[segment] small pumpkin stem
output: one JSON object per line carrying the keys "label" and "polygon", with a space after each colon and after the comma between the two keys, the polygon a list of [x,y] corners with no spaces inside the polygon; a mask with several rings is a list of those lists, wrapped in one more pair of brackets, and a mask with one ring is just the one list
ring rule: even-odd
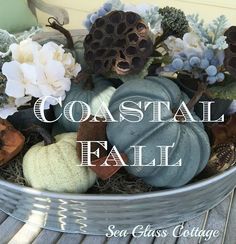
{"label": "small pumpkin stem", "polygon": [[89,76],[90,75],[88,71],[84,70],[81,70],[77,75],[75,79],[73,81],[74,83],[78,83],[87,79]]}
{"label": "small pumpkin stem", "polygon": [[84,84],[83,89],[86,90],[93,90],[94,89],[94,85],[92,76],[90,75],[88,75]]}
{"label": "small pumpkin stem", "polygon": [[[198,102],[201,98],[203,94],[205,94],[207,89],[207,85],[205,83],[201,82],[198,83],[198,88],[194,95],[191,99],[187,104],[187,108],[191,111]],[[183,117],[184,117],[179,110],[178,118],[179,122],[182,122]],[[173,113],[176,114],[176,110],[174,110]]]}
{"label": "small pumpkin stem", "polygon": [[88,70],[84,70],[79,73],[74,81],[76,83],[78,83],[82,81],[85,81],[83,89],[86,90],[90,90],[90,91],[94,89],[93,78],[93,77],[90,71]]}
{"label": "small pumpkin stem", "polygon": [[74,49],[74,44],[73,39],[70,32],[63,27],[63,24],[59,23],[58,20],[53,17],[51,17],[48,19],[48,23],[50,24],[46,25],[46,26],[56,30],[63,34],[66,38],[67,42],[67,47],[70,49]]}
{"label": "small pumpkin stem", "polygon": [[207,85],[203,82],[199,82],[198,84],[198,88],[196,92],[189,102],[188,102],[187,106],[189,110],[193,109],[194,107],[198,102],[201,98],[204,93],[206,93],[207,87]]}
{"label": "small pumpkin stem", "polygon": [[83,87],[84,90],[88,90],[90,91],[94,89],[93,78],[93,77],[90,73],[85,71],[81,71],[77,76],[75,81],[73,82],[78,83],[82,81],[85,81]]}
{"label": "small pumpkin stem", "polygon": [[93,78],[90,72],[88,71],[81,71],[77,76],[75,80],[74,79],[74,83],[78,83],[82,81],[85,81],[83,88],[85,90],[93,90],[94,88]]}
{"label": "small pumpkin stem", "polygon": [[56,142],[54,137],[45,129],[37,125],[34,125],[29,128],[23,131],[27,134],[36,133],[41,134],[39,135],[43,138],[44,142],[44,145],[47,146],[55,143]]}

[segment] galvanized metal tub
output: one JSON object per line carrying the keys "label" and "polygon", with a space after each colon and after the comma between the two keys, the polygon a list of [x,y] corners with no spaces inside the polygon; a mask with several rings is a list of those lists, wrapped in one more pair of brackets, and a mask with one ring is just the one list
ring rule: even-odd
{"label": "galvanized metal tub", "polygon": [[71,233],[80,233],[101,235],[107,233],[107,229],[109,225],[114,225],[119,229],[126,229],[130,232],[136,225],[150,225],[156,229],[165,228],[193,218],[218,204],[222,200],[236,187],[236,167],[235,167],[219,175],[177,189],[165,190],[148,193],[129,195],[100,195],[78,194],[60,194],[40,191],[14,184],[4,181],[0,181],[0,209],[12,216],[20,220],[42,227],[53,230]]}

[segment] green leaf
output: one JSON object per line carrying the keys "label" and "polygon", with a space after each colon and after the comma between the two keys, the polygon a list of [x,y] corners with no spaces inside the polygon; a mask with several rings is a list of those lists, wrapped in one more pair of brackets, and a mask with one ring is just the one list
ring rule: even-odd
{"label": "green leaf", "polygon": [[226,75],[224,82],[218,83],[218,84],[208,88],[207,91],[210,96],[215,99],[222,99],[235,100],[236,98],[236,78],[230,75]]}

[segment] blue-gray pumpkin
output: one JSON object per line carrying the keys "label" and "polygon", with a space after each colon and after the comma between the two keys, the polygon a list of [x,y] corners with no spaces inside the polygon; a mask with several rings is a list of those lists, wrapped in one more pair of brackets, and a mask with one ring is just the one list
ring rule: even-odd
{"label": "blue-gray pumpkin", "polygon": [[[155,158],[160,161],[160,150],[155,146],[171,145],[175,142],[175,147],[170,150],[169,157],[169,164],[173,165],[177,163],[179,159],[182,159],[182,166],[147,166],[129,166],[125,167],[128,172],[138,177],[141,177],[145,182],[157,187],[178,187],[186,184],[204,169],[208,161],[210,154],[210,148],[209,139],[205,131],[202,123],[160,122],[150,122],[153,118],[152,108],[143,111],[144,117],[141,122],[133,123],[124,120],[118,123],[108,123],[107,130],[107,135],[111,144],[116,146],[119,151],[126,154],[129,160],[129,165],[134,165],[134,149],[129,147],[137,145],[146,147],[143,151],[143,164],[148,164]],[[168,79],[159,77],[146,77],[148,78],[132,80],[119,87],[113,96],[110,102],[109,109],[116,120],[118,120],[120,115],[119,106],[123,101],[143,102],[148,101],[169,101],[171,110],[169,110],[163,106],[161,110],[162,114],[162,120],[166,121],[173,118],[173,110],[177,109],[183,101],[187,102],[186,97],[180,90],[174,82]],[[195,120],[201,120],[195,115],[192,111],[192,115]]]}
{"label": "blue-gray pumpkin", "polygon": [[[70,91],[66,95],[66,97],[62,104],[62,108],[58,105],[54,107],[55,115],[57,119],[63,111],[65,107],[69,102],[76,101],[80,101],[84,102],[90,106],[91,111],[91,115],[95,115],[101,105],[102,101],[108,107],[110,100],[112,96],[116,89],[112,86],[110,81],[102,77],[93,77],[92,86],[86,85],[86,81],[82,81],[78,84],[72,83]],[[77,132],[79,125],[79,123],[72,122],[67,119],[63,114],[57,123],[57,127],[60,128],[60,132]],[[79,120],[82,116],[82,109],[80,104],[76,103],[73,107],[72,113],[75,120]]]}

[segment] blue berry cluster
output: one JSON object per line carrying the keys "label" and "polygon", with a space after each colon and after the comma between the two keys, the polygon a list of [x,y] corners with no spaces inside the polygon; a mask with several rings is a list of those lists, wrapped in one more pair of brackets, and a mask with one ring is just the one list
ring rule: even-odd
{"label": "blue berry cluster", "polygon": [[170,71],[176,72],[177,71],[186,71],[192,73],[195,79],[202,79],[200,80],[206,79],[209,84],[213,84],[216,82],[221,82],[223,81],[225,77],[224,73],[218,71],[218,67],[222,65],[222,57],[215,55],[214,51],[212,49],[208,49],[204,52],[204,56],[195,54],[186,56],[184,53],[176,55],[173,59],[173,60],[170,67],[169,66]]}
{"label": "blue berry cluster", "polygon": [[106,3],[99,9],[95,12],[88,15],[87,18],[84,23],[85,27],[89,30],[91,29],[91,27],[97,19],[104,16],[112,10],[112,3],[106,2],[108,3]]}

